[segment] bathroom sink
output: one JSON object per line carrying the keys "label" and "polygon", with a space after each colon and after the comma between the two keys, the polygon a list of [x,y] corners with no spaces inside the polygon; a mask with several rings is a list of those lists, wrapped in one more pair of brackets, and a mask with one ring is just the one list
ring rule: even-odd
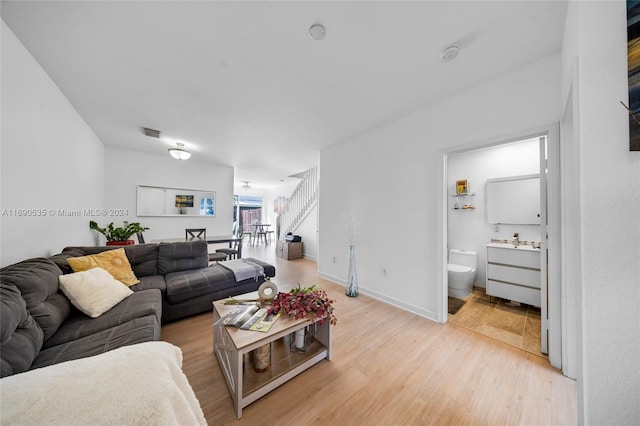
{"label": "bathroom sink", "polygon": [[[516,249],[523,250],[530,250],[535,251],[539,250],[539,246],[534,248],[533,244],[539,245],[539,243],[530,242],[526,241],[522,241],[517,245],[511,242],[506,242],[506,240],[492,240],[492,242],[486,246],[500,248]],[[499,242],[493,242],[495,241],[501,241]]]}

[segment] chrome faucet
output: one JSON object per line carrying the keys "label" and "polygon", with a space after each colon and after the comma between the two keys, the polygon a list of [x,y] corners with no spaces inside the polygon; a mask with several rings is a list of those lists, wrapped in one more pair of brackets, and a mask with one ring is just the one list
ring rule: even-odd
{"label": "chrome faucet", "polygon": [[519,238],[519,233],[514,233],[513,238],[513,243],[515,247],[518,247],[520,243]]}

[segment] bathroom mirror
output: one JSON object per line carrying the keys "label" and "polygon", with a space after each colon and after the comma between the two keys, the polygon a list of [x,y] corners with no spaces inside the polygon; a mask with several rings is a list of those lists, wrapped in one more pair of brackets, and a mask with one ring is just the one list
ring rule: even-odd
{"label": "bathroom mirror", "polygon": [[540,181],[538,173],[531,175],[527,175],[490,179],[487,180],[486,190],[487,198],[487,215],[488,223],[495,224],[540,224]]}
{"label": "bathroom mirror", "polygon": [[137,216],[179,216],[214,217],[216,208],[215,203],[215,192],[198,190],[147,186],[138,185],[137,190]]}

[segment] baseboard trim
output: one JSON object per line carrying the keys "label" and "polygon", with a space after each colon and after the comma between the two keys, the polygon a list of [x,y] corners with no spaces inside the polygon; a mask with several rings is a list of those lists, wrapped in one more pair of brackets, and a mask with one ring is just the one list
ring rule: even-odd
{"label": "baseboard trim", "polygon": [[[375,299],[415,314],[437,323],[437,315],[432,311],[399,300],[388,296],[367,288],[366,286],[359,285],[358,289],[360,293],[365,294]],[[318,275],[323,278],[340,285],[346,288],[346,282],[339,278],[323,273],[318,272]]]}

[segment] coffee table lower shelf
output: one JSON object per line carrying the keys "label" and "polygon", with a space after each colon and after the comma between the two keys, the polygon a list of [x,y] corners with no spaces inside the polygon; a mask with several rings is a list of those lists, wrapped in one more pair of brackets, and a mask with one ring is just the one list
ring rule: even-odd
{"label": "coffee table lower shelf", "polygon": [[[214,327],[214,351],[221,367],[228,388],[234,403],[235,412],[238,419],[242,417],[242,409],[312,366],[324,359],[331,360],[331,330],[328,322],[312,324],[308,321],[294,320],[290,325],[283,327],[290,320],[282,317],[276,324],[280,325],[283,329],[263,334],[259,332],[243,331],[223,326]],[[271,344],[271,365],[266,371],[259,373],[254,371],[251,356],[251,351],[265,344]],[[307,326],[315,328],[315,336],[311,339],[305,352],[290,351],[291,334],[297,330]],[[254,333],[256,341],[243,347],[237,348],[232,337],[239,333]],[[214,318],[219,314],[214,309]]]}
{"label": "coffee table lower shelf", "polygon": [[[327,357],[327,348],[316,340],[312,342],[306,352],[291,352],[289,348],[289,339],[286,337],[271,342],[271,365],[266,371],[259,373],[254,370],[251,354],[247,354],[244,358],[243,393],[244,398],[256,393],[262,388],[293,372],[302,367],[301,371],[318,362]],[[294,376],[299,373],[296,373],[287,378],[285,381]]]}

